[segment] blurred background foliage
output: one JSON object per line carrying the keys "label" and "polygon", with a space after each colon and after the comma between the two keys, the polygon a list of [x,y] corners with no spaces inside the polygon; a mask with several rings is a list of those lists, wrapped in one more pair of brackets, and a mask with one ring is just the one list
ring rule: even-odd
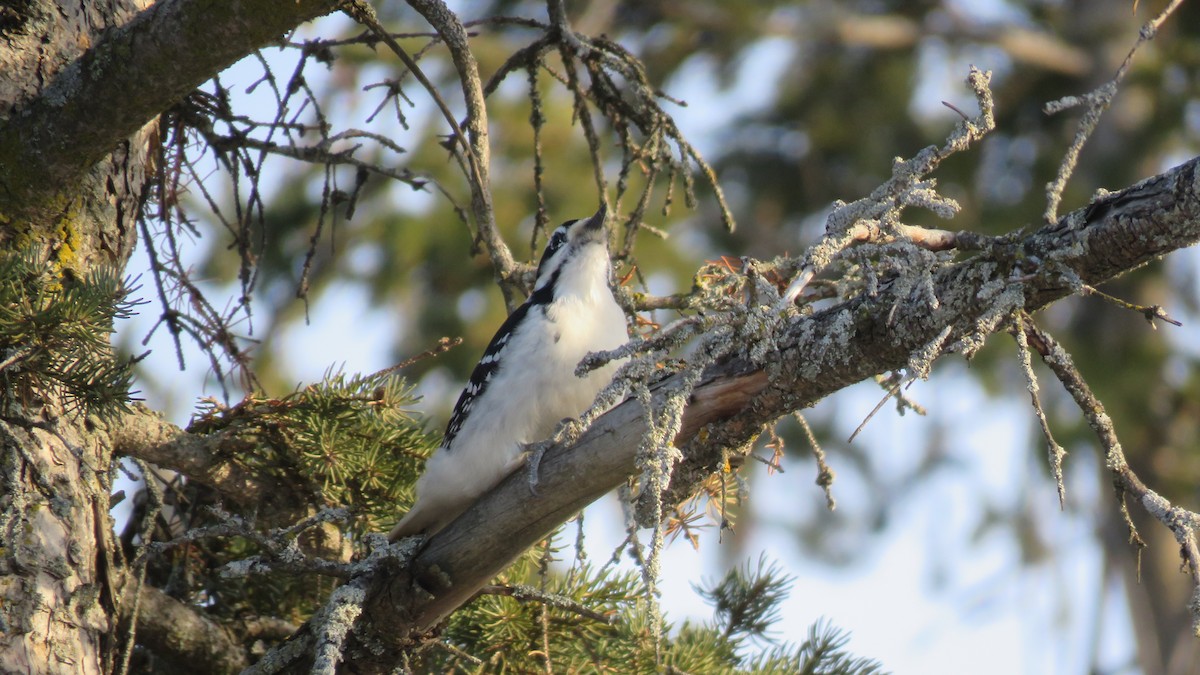
{"label": "blurred background foliage", "polygon": [[[642,58],[651,83],[688,106],[664,105],[717,171],[738,223],[736,232],[725,232],[709,189],[697,178],[698,208],[685,209],[681,181],[664,214],[665,189],[657,189],[644,220],[671,235],[664,242],[643,231],[622,273],[638,266],[632,283],[656,293],[683,291],[706,258],[798,253],[818,238],[832,201],[858,199],[888,177],[893,159],[941,141],[960,115],[943,101],[972,114],[975,106],[963,82],[970,64],[992,70],[998,129],[976,149],[948,160],[937,174],[940,190],[960,202],[963,212],[945,227],[994,234],[1041,225],[1046,192],[1078,122],[1075,111],[1048,117],[1043,103],[1091,90],[1111,78],[1144,24],[1166,0],[1010,0],[739,2],[708,0],[566,2],[573,29],[584,35],[606,35]],[[332,168],[333,187],[343,193],[324,205],[326,167],[271,158],[261,168],[261,204],[241,185],[222,188],[249,212],[257,263],[249,315],[238,328],[254,339],[255,372],[265,392],[281,396],[298,380],[281,341],[305,328],[306,302],[296,299],[311,241],[321,223],[308,278],[308,304],[352,290],[366,295],[373,319],[362,328],[387,334],[393,363],[424,350],[443,336],[463,336],[465,345],[406,371],[431,396],[424,408],[436,428],[505,311],[487,257],[472,248],[472,234],[459,212],[470,200],[461,172],[443,146],[445,125],[411,77],[400,85],[406,99],[389,99],[387,85],[403,68],[381,47],[303,42],[333,39],[327,22],[322,32],[293,36],[293,47],[269,58],[278,89],[284,89],[296,59],[308,58],[302,82],[311,100],[288,111],[297,120],[368,129],[404,148],[401,153],[360,138],[359,158],[413,173],[409,183],[371,175],[354,196],[354,167]],[[1200,379],[1197,367],[1197,256],[1189,252],[1106,285],[1105,292],[1142,304],[1163,304],[1184,329],[1152,332],[1141,317],[1089,296],[1060,303],[1037,318],[1065,343],[1115,420],[1131,463],[1145,482],[1186,508],[1200,505]],[[1064,197],[1062,213],[1085,205],[1096,188],[1123,188],[1200,153],[1200,4],[1187,2],[1138,56],[1123,88],[1085,149]],[[862,418],[863,410],[839,411],[834,399],[809,415],[842,480],[865,485],[832,516],[817,509],[782,506],[806,515],[793,531],[811,556],[840,566],[868,553],[896,508],[944,466],[952,443],[934,409],[923,441],[908,444],[910,470],[898,475],[867,442],[845,443],[844,417]],[[1138,568],[1099,460],[1087,480],[1100,485],[1065,506],[1103,547],[1108,579],[1127,596],[1144,672],[1181,672],[1196,659],[1185,608],[1189,592],[1170,536],[1153,523],[1141,523],[1151,545]],[[509,76],[489,98],[495,219],[519,260],[534,260],[545,236],[537,231],[529,78],[522,71]],[[546,124],[539,129],[549,226],[594,211],[598,199],[590,158],[568,91],[544,68],[536,78]],[[1037,522],[1058,514],[1045,487],[1012,486],[1016,498],[987,506],[975,526],[976,541],[1000,532],[1020,547],[1020,565],[1041,565],[1060,545]],[[980,417],[1028,401],[1010,346],[998,337],[964,370],[933,375],[933,387],[954,387],[971,380],[989,396]],[[180,202],[205,243],[195,261],[197,276],[238,302],[239,259],[228,250],[229,233],[194,189]],[[485,82],[507,57],[539,35],[517,22],[471,24],[473,49]],[[463,110],[455,73],[444,51],[415,35],[401,39],[456,112]],[[1077,414],[1048,382],[1044,392],[1058,439],[1075,457],[1094,454],[1094,442]],[[546,21],[542,2],[452,2],[464,21],[506,15]],[[268,95],[257,61],[205,90],[250,103]],[[398,1],[377,3],[383,25],[399,32],[428,30],[419,16]],[[795,467],[810,463],[798,427],[789,421],[779,427]],[[1044,466],[1044,441],[1026,418],[1019,427],[1035,465]],[[615,182],[621,152],[606,145],[608,179]],[[331,361],[356,346],[336,344],[315,358]],[[165,385],[162,372],[142,375],[146,389]],[[816,486],[801,490],[803,504],[822,499]],[[342,19],[344,37],[360,35],[361,28]],[[811,480],[803,467],[787,480]],[[636,189],[620,205],[630,213]],[[919,225],[933,216],[911,213]]]}

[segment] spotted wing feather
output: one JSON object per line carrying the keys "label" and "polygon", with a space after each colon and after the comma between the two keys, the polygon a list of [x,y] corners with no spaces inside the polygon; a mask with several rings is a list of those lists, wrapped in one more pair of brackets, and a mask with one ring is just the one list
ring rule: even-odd
{"label": "spotted wing feather", "polygon": [[[548,304],[553,301],[554,285],[553,280],[559,270],[555,270],[548,282],[540,285],[526,302],[517,308],[498,329],[471,375],[454,408],[442,442],[443,447],[449,448],[468,417],[475,401],[484,394],[490,382],[500,367],[502,354],[513,333],[533,306]],[[569,221],[552,233],[538,265],[537,279],[541,280],[549,260],[567,243],[569,226],[576,221]]]}
{"label": "spotted wing feather", "polygon": [[453,441],[465,422],[474,404],[486,391],[491,380],[499,369],[503,352],[530,307],[530,303],[526,302],[517,308],[504,322],[492,339],[472,373],[468,382],[457,401],[447,426],[442,446],[449,449]]}

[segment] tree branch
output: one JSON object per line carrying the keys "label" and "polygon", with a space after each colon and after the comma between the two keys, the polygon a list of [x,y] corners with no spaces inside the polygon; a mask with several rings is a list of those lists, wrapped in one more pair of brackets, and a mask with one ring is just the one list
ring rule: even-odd
{"label": "tree branch", "polygon": [[[677,440],[685,458],[677,468],[666,500],[677,502],[718,466],[729,449],[745,448],[769,422],[867,377],[910,367],[913,355],[935,344],[970,355],[990,333],[1003,328],[998,299],[1016,293],[1019,301],[1007,311],[1032,311],[1177,250],[1200,242],[1200,157],[1163,174],[1102,198],[1027,236],[991,246],[973,258],[938,270],[933,274],[936,306],[924,294],[885,288],[873,297],[863,295],[810,316],[788,318],[778,337],[779,350],[767,371],[739,358],[711,367],[691,396]],[[387,672],[409,635],[429,630],[525,550],[593,500],[615,488],[637,472],[637,452],[646,429],[642,406],[629,400],[600,418],[574,445],[550,448],[542,461],[538,497],[531,497],[524,472],[515,472],[447,528],[434,535],[407,567],[376,575],[356,631],[345,653],[358,672]],[[664,403],[676,376],[655,385],[652,407]]]}
{"label": "tree branch", "polygon": [[233,454],[226,445],[229,439],[220,434],[212,435],[193,434],[167,421],[140,404],[110,427],[114,455],[136,457],[161,467],[177,471],[213,489],[236,504],[248,508],[259,509],[269,503],[278,504],[279,492],[243,466],[224,458]]}
{"label": "tree branch", "polygon": [[516,281],[513,277],[516,267],[511,251],[501,237],[496,225],[490,189],[490,149],[487,112],[482,85],[474,55],[469,48],[467,31],[456,14],[449,9],[442,0],[409,0],[408,4],[423,16],[437,32],[449,50],[453,62],[458,72],[467,113],[465,121],[467,153],[474,176],[469,176],[472,198],[472,209],[479,237],[487,250],[507,305],[511,311],[519,302],[518,294],[514,292]]}
{"label": "tree branch", "polygon": [[[1112,421],[1102,404],[1080,374],[1069,354],[1049,335],[1035,326],[1021,327],[1029,341],[1077,404],[1105,450],[1105,465],[1112,474],[1118,498],[1123,505],[1126,493],[1133,495],[1148,513],[1171,531],[1180,549],[1180,554],[1193,586],[1193,594],[1188,604],[1192,619],[1192,634],[1200,638],[1200,547],[1197,543],[1196,530],[1200,525],[1200,514],[1174,505],[1146,485],[1129,466]],[[1130,542],[1142,542],[1132,521],[1127,519]],[[1060,490],[1061,495],[1061,469],[1058,469]]]}
{"label": "tree branch", "polygon": [[216,73],[306,21],[337,9],[339,0],[296,0],[284,3],[267,0],[163,0],[138,13],[129,23],[108,31],[77,60],[62,70],[41,92],[0,125],[0,214],[10,217],[45,205],[65,186],[73,185],[82,174],[153,118]]}
{"label": "tree branch", "polygon": [[[137,615],[137,641],[178,672],[237,673],[246,667],[246,651],[229,629],[207,617],[195,607],[171,597],[159,589],[147,584],[140,587],[140,610]],[[123,613],[121,632],[127,631],[131,616]],[[136,587],[136,581],[127,574],[126,587]],[[125,603],[126,610],[133,603]]]}

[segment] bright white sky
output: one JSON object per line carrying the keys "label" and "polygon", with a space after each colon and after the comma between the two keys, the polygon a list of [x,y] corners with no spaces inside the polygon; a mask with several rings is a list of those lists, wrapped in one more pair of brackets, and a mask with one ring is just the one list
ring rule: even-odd
{"label": "bright white sky", "polygon": [[[950,358],[928,382],[917,383],[909,393],[931,411],[931,417],[898,416],[888,406],[872,420],[856,443],[900,471],[910,469],[930,435],[938,431],[956,470],[944,470],[914,494],[898,499],[888,512],[888,527],[869,549],[860,552],[854,565],[837,569],[805,558],[788,528],[799,516],[824,507],[813,464],[799,455],[787,461],[786,473],[769,476],[755,469],[751,502],[764,525],[717,544],[714,532],[705,536],[700,553],[679,541],[668,549],[662,586],[664,606],[670,620],[709,620],[712,611],[692,591],[691,584],[720,577],[728,567],[756,560],[762,551],[797,578],[777,632],[780,640],[802,641],[810,625],[823,616],[851,634],[850,651],[878,659],[895,673],[1084,673],[1089,652],[1099,648],[1106,672],[1133,672],[1123,600],[1101,592],[1099,556],[1088,530],[1089,520],[1059,512],[1057,499],[1023,446],[1030,437],[1031,410],[987,399],[960,360]],[[279,343],[297,383],[317,380],[333,364],[352,372],[372,372],[387,366],[389,349],[404,322],[369,308],[364,292],[346,285],[314,299],[311,325],[291,328]],[[663,89],[693,104],[676,112],[678,124],[703,152],[712,153],[728,117],[766,103],[772,88],[748,84],[714,97],[710,65],[697,59]],[[987,500],[1006,504],[1021,499],[1056,541],[1076,543],[1061,546],[1039,567],[1021,568],[1015,546],[1003,537],[987,537],[969,546],[970,531]],[[201,366],[206,362],[189,344],[189,372],[178,374],[173,347],[159,329],[142,371],[171,386],[165,400],[152,396],[147,403],[185,425],[197,399],[212,389]],[[591,559],[604,561],[621,538],[619,506],[609,497],[588,509],[585,520]],[[859,384],[818,407],[813,415],[835,415],[844,439],[880,399],[879,387]],[[940,61],[929,63],[939,76],[921,82],[923,100],[951,100],[967,111],[974,106],[968,91],[958,85],[967,67]],[[1098,504],[1094,453],[1080,450],[1068,458],[1068,497],[1080,504]],[[743,66],[757,73],[743,82],[771,82],[769,72],[787,62],[788,41],[772,38],[751,49]],[[862,490],[833,447],[828,460],[840,477],[834,488],[840,507],[853,513]],[[143,315],[120,327],[120,339],[141,341],[158,307],[147,305]],[[427,382],[422,391],[434,401],[454,397],[462,383]],[[142,274],[143,296],[153,297],[144,256],[139,256],[129,272]],[[236,66],[223,77],[227,84],[257,78]],[[361,126],[366,113],[351,109],[349,126]],[[1007,379],[1014,392],[1025,388],[1015,371]],[[1103,616],[1098,636],[1093,621],[1097,613]],[[1006,64],[976,63],[984,69]]]}

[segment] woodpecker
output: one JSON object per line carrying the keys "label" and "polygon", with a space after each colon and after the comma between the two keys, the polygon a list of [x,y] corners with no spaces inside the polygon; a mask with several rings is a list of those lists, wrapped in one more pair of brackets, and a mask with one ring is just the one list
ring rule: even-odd
{"label": "woodpecker", "polygon": [[592,403],[598,392],[609,383],[620,361],[611,362],[578,378],[574,371],[586,353],[614,349],[628,341],[625,315],[613,296],[605,205],[589,218],[567,221],[553,232],[541,257],[532,294],[505,321],[490,342],[455,405],[441,445],[430,458],[416,485],[416,503],[388,535],[391,541],[420,533],[431,534],[443,528],[523,462],[525,445],[548,438],[562,419],[580,416]]}

